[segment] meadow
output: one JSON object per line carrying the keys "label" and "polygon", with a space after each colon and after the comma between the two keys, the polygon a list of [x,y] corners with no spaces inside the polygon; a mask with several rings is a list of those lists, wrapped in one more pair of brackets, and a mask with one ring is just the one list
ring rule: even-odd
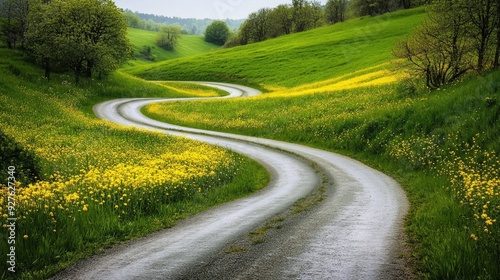
{"label": "meadow", "polygon": [[353,72],[380,65],[386,63],[392,59],[391,51],[395,42],[410,33],[412,29],[420,24],[425,15],[425,8],[419,8],[382,15],[378,17],[365,17],[300,33],[292,34],[256,44],[217,51],[215,56],[213,52],[185,58],[165,61],[152,65],[147,65],[130,68],[125,72],[150,80],[190,80],[231,82],[251,86],[266,91],[273,91],[327,80]]}
{"label": "meadow", "polygon": [[[396,178],[404,187],[412,204],[406,223],[408,253],[404,256],[411,261],[418,278],[439,279],[500,279],[500,273],[500,175],[500,128],[500,71],[493,71],[482,76],[468,77],[457,83],[432,92],[409,84],[396,66],[391,53],[394,43],[411,32],[425,18],[425,8],[418,8],[372,17],[365,17],[252,45],[208,52],[200,46],[194,56],[172,59],[166,54],[157,53],[157,63],[136,60],[105,80],[85,80],[76,88],[67,74],[57,74],[49,84],[42,78],[43,71],[24,61],[20,53],[0,48],[0,139],[4,154],[19,156],[3,164],[5,183],[11,175],[18,176],[16,212],[18,216],[16,246],[18,278],[42,279],[80,259],[99,252],[105,247],[173,225],[177,220],[222,202],[240,197],[266,185],[269,175],[255,163],[224,149],[203,145],[184,139],[120,127],[95,119],[91,107],[100,101],[124,97],[173,97],[218,96],[226,93],[200,86],[174,82],[144,82],[143,78],[153,81],[174,80],[190,80],[232,82],[255,87],[267,92],[263,96],[242,99],[153,104],[143,110],[145,114],[164,121],[194,127],[290,141],[341,153],[358,159]],[[129,29],[129,35],[136,50],[151,44],[155,35]],[[9,215],[7,189],[3,188],[1,197],[5,234],[10,234],[7,221]],[[7,243],[1,242],[0,251],[9,251]],[[16,166],[16,173],[8,174],[9,166]],[[7,263],[2,263],[2,271],[7,271]],[[190,37],[196,45],[200,38]]]}
{"label": "meadow", "polygon": [[[42,71],[25,62],[21,53],[0,48],[0,82],[2,86],[0,90],[2,145],[11,155],[2,165],[3,178],[0,199],[2,222],[5,240],[0,243],[0,250],[7,253],[12,245],[6,241],[11,231],[9,218],[17,217],[15,235],[16,275],[9,272],[10,263],[2,262],[1,278],[32,279],[43,279],[80,259],[99,252],[104,248],[125,240],[132,239],[174,225],[177,220],[223,202],[240,197],[266,185],[268,178],[267,172],[258,164],[227,150],[182,138],[117,126],[95,118],[91,109],[93,105],[102,100],[124,97],[152,96],[175,97],[218,96],[224,93],[198,85],[188,85],[181,83],[160,83],[146,82],[118,72],[104,81],[86,80],[76,88],[69,75],[59,74],[49,83],[43,79]],[[9,203],[12,190],[7,188],[9,177],[15,178],[15,208]],[[22,157],[11,154],[20,150],[27,156]],[[32,172],[25,172],[28,166],[33,168]]]}
{"label": "meadow", "polygon": [[[222,51],[211,57],[196,57],[164,62],[150,68],[138,67],[126,71],[147,79],[183,79],[190,74],[201,80],[211,78],[256,86],[268,92],[262,96],[240,100],[223,100],[153,104],[142,110],[145,114],[163,121],[193,127],[269,138],[299,143],[349,155],[391,175],[403,185],[411,202],[411,208],[405,225],[409,237],[407,258],[411,260],[418,277],[432,279],[498,279],[500,275],[500,178],[500,133],[499,70],[479,76],[469,76],[454,84],[433,91],[409,84],[391,55],[392,43],[408,34],[423,17],[422,8],[393,13],[380,17],[358,19],[253,45]],[[353,43],[349,56],[342,52],[347,42]],[[209,65],[221,65],[209,69]]]}
{"label": "meadow", "polygon": [[[128,37],[133,47],[135,59],[128,62],[128,67],[140,65],[147,65],[156,62],[178,58],[187,56],[191,56],[212,51],[221,48],[219,46],[209,43],[204,40],[204,36],[196,35],[181,35],[178,44],[173,51],[168,51],[157,46],[156,43],[158,32],[136,29],[132,28],[128,28]],[[143,49],[145,45],[151,47],[151,55],[154,61],[149,61],[140,56],[140,53]]]}

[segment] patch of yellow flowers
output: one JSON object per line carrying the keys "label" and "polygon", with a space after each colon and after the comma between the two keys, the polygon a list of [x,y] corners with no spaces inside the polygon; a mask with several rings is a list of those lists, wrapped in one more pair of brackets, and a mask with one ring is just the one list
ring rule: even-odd
{"label": "patch of yellow flowers", "polygon": [[500,217],[500,161],[498,156],[493,152],[483,150],[476,143],[476,139],[481,135],[476,135],[471,144],[467,143],[457,143],[457,136],[448,135],[445,143],[454,143],[451,147],[443,150],[437,143],[436,137],[414,137],[409,140],[394,141],[387,146],[388,154],[402,163],[409,164],[415,168],[426,167],[450,178],[451,188],[460,203],[469,209],[471,214],[470,218],[474,219],[476,227],[471,229],[470,238],[476,241],[480,239],[487,239],[491,236],[500,234],[500,227],[498,221]]}
{"label": "patch of yellow flowers", "polygon": [[492,234],[500,234],[500,228],[496,219],[500,219],[500,162],[494,153],[482,152],[482,162],[478,162],[475,158],[470,158],[465,160],[459,159],[454,159],[457,163],[457,169],[452,179],[452,183],[456,194],[459,199],[461,204],[467,206],[471,209],[478,226],[471,235],[472,239],[477,240],[481,236],[486,237]]}
{"label": "patch of yellow flowers", "polygon": [[[54,174],[51,180],[41,181],[17,189],[17,207],[28,220],[31,213],[40,212],[47,214],[47,219],[53,217],[55,212],[61,214],[61,210],[70,214],[81,211],[86,212],[96,207],[106,207],[110,209],[122,209],[129,206],[136,213],[144,211],[143,202],[163,204],[176,201],[228,181],[233,177],[236,170],[236,160],[234,155],[224,149],[181,139],[175,144],[180,148],[181,152],[166,152],[155,157],[151,155],[143,155],[139,152],[134,151],[127,154],[131,161],[109,166],[90,166],[79,174],[74,175]],[[4,204],[7,196],[5,187],[0,192],[0,203]],[[121,214],[131,214],[126,211],[120,211]]]}
{"label": "patch of yellow flowers", "polygon": [[[0,94],[0,104],[3,109],[0,113],[0,129],[20,143],[25,148],[34,152],[42,168],[42,177],[34,184],[20,184],[16,191],[16,203],[17,227],[30,237],[29,242],[36,242],[25,248],[42,245],[38,242],[54,232],[68,232],[77,228],[87,231],[92,230],[92,225],[100,221],[104,224],[115,219],[132,219],[161,211],[162,207],[231,181],[238,169],[242,159],[230,151],[186,139],[121,127],[89,117],[78,108],[91,92],[83,88],[56,85],[41,92],[19,84],[15,94]],[[8,214],[6,186],[0,189],[0,215],[4,217],[2,225],[6,227]],[[75,232],[75,237],[66,236],[67,240],[78,237]],[[56,238],[52,242],[65,242]]]}
{"label": "patch of yellow flowers", "polygon": [[263,87],[273,92],[267,95],[269,97],[284,97],[297,96],[345,90],[359,88],[363,88],[386,85],[395,83],[406,76],[406,74],[389,70],[390,63],[385,63],[376,66],[363,69],[344,75],[322,81],[298,86],[293,88],[282,88],[270,86],[265,86]]}

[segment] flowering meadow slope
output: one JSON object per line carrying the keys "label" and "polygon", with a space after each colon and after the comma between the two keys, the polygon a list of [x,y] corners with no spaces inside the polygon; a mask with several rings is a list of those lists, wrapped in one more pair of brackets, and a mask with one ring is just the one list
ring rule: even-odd
{"label": "flowering meadow slope", "polygon": [[[39,71],[23,61],[17,53],[1,49],[2,57],[0,64],[0,107],[0,130],[8,141],[2,148],[2,156],[7,162],[2,162],[0,198],[0,212],[5,239],[0,242],[0,252],[15,252],[14,263],[2,262],[0,278],[44,278],[79,259],[95,253],[105,247],[124,240],[137,237],[173,225],[176,220],[211,206],[248,193],[266,184],[267,172],[257,164],[230,151],[182,138],[117,126],[95,118],[90,110],[91,105],[107,98],[138,96],[192,97],[196,95],[213,96],[220,93],[197,85],[149,83],[118,73],[103,81],[90,81],[77,87],[68,82],[68,76],[58,75],[49,83],[42,78]],[[16,154],[7,154],[10,146],[27,152],[31,157],[21,158]],[[25,161],[35,161],[32,172],[25,172]]]}

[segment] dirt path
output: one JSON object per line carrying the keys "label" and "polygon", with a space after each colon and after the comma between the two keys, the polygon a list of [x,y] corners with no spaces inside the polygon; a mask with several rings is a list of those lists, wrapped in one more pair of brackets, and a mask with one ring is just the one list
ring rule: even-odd
{"label": "dirt path", "polygon": [[[397,279],[406,278],[405,264],[400,258],[402,243],[402,222],[408,208],[406,196],[400,186],[388,176],[347,157],[313,148],[277,141],[180,127],[152,120],[140,114],[140,108],[152,102],[166,101],[158,99],[121,99],[97,105],[94,110],[98,116],[122,125],[135,126],[183,136],[228,148],[257,160],[269,170],[273,180],[266,189],[250,196],[212,209],[178,223],[175,227],[112,249],[103,254],[80,262],[53,279],[303,279]],[[209,83],[232,93],[230,97],[257,95],[258,91],[236,85]],[[299,204],[295,202],[304,198]]]}

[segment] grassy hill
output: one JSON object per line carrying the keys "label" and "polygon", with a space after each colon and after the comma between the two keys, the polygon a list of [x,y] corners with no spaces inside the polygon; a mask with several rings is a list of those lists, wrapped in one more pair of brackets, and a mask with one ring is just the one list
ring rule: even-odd
{"label": "grassy hill", "polygon": [[[184,57],[130,67],[112,75],[105,81],[85,81],[78,88],[70,84],[68,75],[56,75],[50,84],[42,79],[42,71],[23,61],[18,53],[0,49],[0,96],[2,141],[7,141],[12,151],[25,150],[20,166],[33,166],[44,181],[69,183],[88,177],[71,177],[96,173],[96,168],[120,174],[119,161],[139,157],[141,162],[166,150],[179,151],[191,148],[179,140],[162,138],[139,131],[126,130],[94,120],[90,109],[93,104],[104,99],[124,97],[175,96],[191,96],[204,89],[187,87],[177,83],[148,83],[131,75],[153,80],[194,80],[227,81],[259,87],[269,93],[255,98],[152,105],[143,111],[158,119],[192,126],[291,141],[343,153],[361,160],[391,175],[403,185],[411,201],[411,208],[406,224],[409,252],[405,257],[413,262],[418,278],[441,279],[500,279],[500,269],[500,184],[500,71],[493,71],[477,78],[473,76],[434,92],[421,88],[413,88],[398,80],[400,73],[393,71],[391,50],[394,42],[410,33],[425,17],[424,8],[419,8],[373,17],[367,17],[250,45]],[[160,207],[155,215],[122,221],[116,209],[105,210],[118,215],[105,224],[106,233],[92,230],[100,227],[79,224],[76,234],[64,227],[66,208],[51,204],[48,208],[42,205],[37,215],[19,220],[20,228],[55,229],[58,234],[38,230],[21,240],[18,248],[19,258],[31,262],[20,263],[20,268],[28,270],[34,278],[43,277],[75,260],[96,252],[105,244],[111,244],[161,227],[184,215],[168,207]],[[85,220],[84,213],[94,213],[89,222],[106,222],[86,204],[75,200],[72,210],[78,222]],[[154,40],[155,34],[131,30],[131,38],[137,49]],[[259,183],[265,182],[265,176],[252,177],[249,173],[260,169],[247,162],[239,170],[250,170],[245,175]],[[113,203],[123,205],[123,187],[119,195],[111,198]],[[83,198],[90,189],[72,189]],[[73,193],[67,193],[60,201],[72,201]],[[203,197],[220,201],[221,196]],[[126,153],[127,148],[143,155]],[[33,192],[33,195],[44,195],[48,192]],[[41,244],[35,252],[32,247]]]}
{"label": "grassy hill", "polygon": [[[6,225],[8,218],[16,217],[15,243],[16,273],[11,273],[7,261],[0,264],[0,279],[44,279],[78,260],[100,252],[105,247],[130,239],[136,238],[172,225],[178,220],[218,204],[244,195],[266,185],[268,176],[266,170],[256,163],[226,150],[184,139],[122,127],[97,119],[92,111],[92,106],[104,100],[126,97],[177,97],[218,96],[220,92],[202,86],[179,83],[149,83],[122,73],[114,73],[105,80],[83,79],[81,84],[74,86],[70,73],[53,74],[51,83],[43,79],[43,70],[25,61],[21,52],[0,48],[0,167],[4,175],[0,183],[0,215]],[[15,211],[10,211],[8,205],[12,183],[7,177],[16,178]],[[0,251],[10,253],[11,247],[6,238],[0,242]],[[5,226],[3,232],[5,236],[10,233]]]}
{"label": "grassy hill", "polygon": [[218,51],[212,54],[166,61],[147,67],[137,67],[126,71],[147,79],[186,79],[228,81],[256,86],[269,91],[263,96],[241,100],[210,101],[151,105],[143,111],[152,117],[166,121],[200,128],[224,131],[301,143],[353,156],[397,178],[407,192],[412,204],[406,227],[410,237],[411,252],[407,257],[414,260],[420,277],[434,279],[496,279],[500,278],[500,210],[500,157],[500,72],[496,71],[477,77],[471,76],[456,84],[431,92],[424,88],[413,88],[400,81],[401,73],[393,70],[391,50],[395,41],[407,35],[425,16],[423,8],[396,12],[378,17],[357,19],[252,45]]}
{"label": "grassy hill", "polygon": [[396,40],[410,33],[413,28],[420,23],[424,16],[424,8],[410,10],[391,13],[378,17],[368,17],[350,20],[350,21],[290,35],[255,44],[218,51],[217,55],[209,54],[203,54],[198,56],[168,61],[153,65],[140,66],[126,71],[145,79],[158,80],[183,80],[187,79],[224,81],[250,85],[270,90],[280,87],[286,88],[325,80],[359,70],[385,63],[392,59],[391,50]]}
{"label": "grassy hill", "polygon": [[[212,51],[221,47],[204,41],[204,37],[197,35],[181,35],[178,46],[172,51],[168,51],[157,46],[156,41],[158,33],[156,32],[137,29],[132,28],[128,28],[128,35],[133,47],[134,52],[136,55],[142,50],[144,46],[150,46],[152,49],[152,56],[156,59],[153,61],[157,62],[172,59],[204,53]],[[135,60],[130,61],[128,67],[147,64],[152,62],[137,57]]]}

